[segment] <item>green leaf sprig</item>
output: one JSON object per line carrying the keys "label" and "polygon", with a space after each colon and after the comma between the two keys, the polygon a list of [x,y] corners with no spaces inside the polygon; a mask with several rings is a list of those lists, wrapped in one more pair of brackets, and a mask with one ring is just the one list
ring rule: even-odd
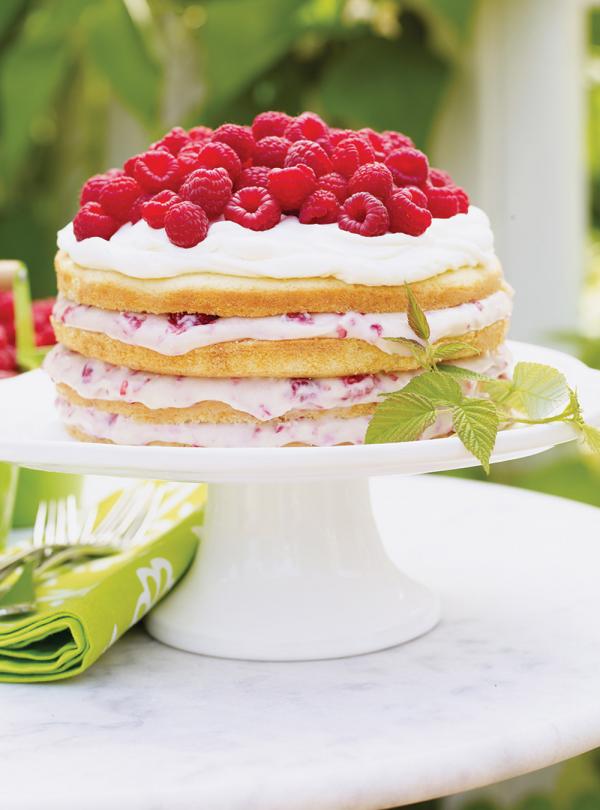
{"label": "green leaf sprig", "polygon": [[[405,338],[391,339],[407,346],[424,371],[415,377],[400,391],[384,395],[369,424],[365,441],[369,444],[417,440],[440,416],[450,416],[453,428],[462,443],[479,461],[487,473],[499,429],[516,424],[544,424],[559,422],[571,424],[591,452],[600,454],[600,430],[585,422],[576,391],[570,388],[564,375],[555,368],[538,363],[520,362],[515,366],[512,379],[500,380],[443,361],[453,357],[467,349],[472,352],[474,347],[459,341],[431,346],[429,324],[412,291],[407,285],[409,325],[421,342]],[[475,382],[474,391],[478,396],[465,392],[465,381]]]}

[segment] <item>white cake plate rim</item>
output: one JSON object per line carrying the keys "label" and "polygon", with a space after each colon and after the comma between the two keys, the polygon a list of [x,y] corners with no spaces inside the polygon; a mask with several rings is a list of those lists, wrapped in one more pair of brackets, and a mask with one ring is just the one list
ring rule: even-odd
{"label": "white cake plate rim", "polygon": [[[330,477],[349,478],[373,475],[423,473],[474,466],[478,464],[456,437],[392,444],[309,448],[197,448],[158,446],[136,446],[78,442],[68,436],[60,424],[53,405],[53,387],[43,371],[38,370],[2,382],[0,404],[0,459],[32,468],[62,472],[160,478],[179,481],[235,481],[304,480]],[[592,370],[577,359],[563,352],[531,344],[509,341],[508,345],[515,359],[545,363],[561,369],[580,395],[588,422],[600,424],[600,372]],[[555,445],[573,440],[576,434],[571,426],[559,422],[501,431],[492,460],[498,462],[545,451]]]}

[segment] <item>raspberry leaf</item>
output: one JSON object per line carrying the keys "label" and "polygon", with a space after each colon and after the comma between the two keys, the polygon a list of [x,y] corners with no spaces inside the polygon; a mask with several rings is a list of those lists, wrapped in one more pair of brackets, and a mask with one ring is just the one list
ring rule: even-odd
{"label": "raspberry leaf", "polygon": [[379,404],[369,424],[365,439],[366,444],[414,441],[436,420],[436,409],[434,404],[425,397],[418,394],[403,391],[387,398]]}
{"label": "raspberry leaf", "polygon": [[459,380],[486,381],[492,379],[478,372],[473,371],[469,369],[454,365],[441,363],[436,365],[436,369],[440,372]]}
{"label": "raspberry leaf", "polygon": [[513,374],[511,400],[520,405],[528,418],[541,419],[553,415],[570,402],[570,394],[566,379],[562,373],[552,367],[536,363],[522,362],[516,365]]}
{"label": "raspberry leaf", "polygon": [[453,425],[458,436],[466,448],[480,461],[485,472],[489,474],[490,457],[494,447],[499,427],[499,419],[496,407],[492,401],[475,398],[464,398],[462,402],[452,408]]}
{"label": "raspberry leaf", "polygon": [[580,425],[581,433],[584,444],[589,451],[596,454],[600,454],[600,429],[584,423]]}
{"label": "raspberry leaf", "polygon": [[412,355],[419,365],[420,366],[428,368],[432,365],[432,359],[430,355],[430,350],[429,346],[424,346],[417,341],[409,338],[399,337],[394,337],[390,338],[385,338],[389,341],[399,343],[409,349]]}
{"label": "raspberry leaf", "polygon": [[435,346],[433,350],[433,356],[435,361],[446,360],[455,358],[460,354],[466,352],[478,354],[480,353],[478,349],[467,343],[459,341],[451,341]]}
{"label": "raspberry leaf", "polygon": [[414,393],[427,398],[430,401],[437,407],[449,407],[462,403],[464,398],[461,388],[458,382],[449,375],[443,374],[436,370],[433,370],[423,373],[413,378],[405,387],[402,391]]}
{"label": "raspberry leaf", "polygon": [[408,308],[407,312],[409,325],[415,334],[424,341],[428,341],[430,337],[430,328],[425,314],[418,303],[409,285],[405,283],[405,287],[408,300]]}

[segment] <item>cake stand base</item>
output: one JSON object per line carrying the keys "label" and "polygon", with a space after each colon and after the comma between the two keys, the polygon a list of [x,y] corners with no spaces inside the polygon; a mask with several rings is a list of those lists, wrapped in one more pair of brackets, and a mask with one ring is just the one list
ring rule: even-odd
{"label": "cake stand base", "polygon": [[[222,484],[210,485],[206,515],[198,554],[192,568],[178,588],[151,613],[146,623],[150,634],[163,643],[192,652],[227,658],[282,661],[338,658],[376,651],[408,641],[430,630],[440,620],[439,599],[397,569],[385,552],[372,513],[367,479],[338,482]],[[407,529],[406,510],[398,511],[398,534]]]}

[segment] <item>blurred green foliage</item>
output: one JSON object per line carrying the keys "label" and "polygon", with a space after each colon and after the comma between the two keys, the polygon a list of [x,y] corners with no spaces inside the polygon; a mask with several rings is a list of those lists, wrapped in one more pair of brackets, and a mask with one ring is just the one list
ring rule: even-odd
{"label": "blurred green foliage", "polygon": [[217,124],[226,119],[247,123],[261,109],[272,108],[297,113],[309,107],[324,115],[333,125],[401,129],[426,146],[439,108],[470,31],[477,0],[207,0],[201,3],[159,0],[1,0],[0,9],[0,243],[2,255],[23,259],[30,266],[36,295],[53,291],[52,261],[56,231],[74,212],[80,185],[89,174],[108,168],[108,161],[120,162],[175,124]]}

